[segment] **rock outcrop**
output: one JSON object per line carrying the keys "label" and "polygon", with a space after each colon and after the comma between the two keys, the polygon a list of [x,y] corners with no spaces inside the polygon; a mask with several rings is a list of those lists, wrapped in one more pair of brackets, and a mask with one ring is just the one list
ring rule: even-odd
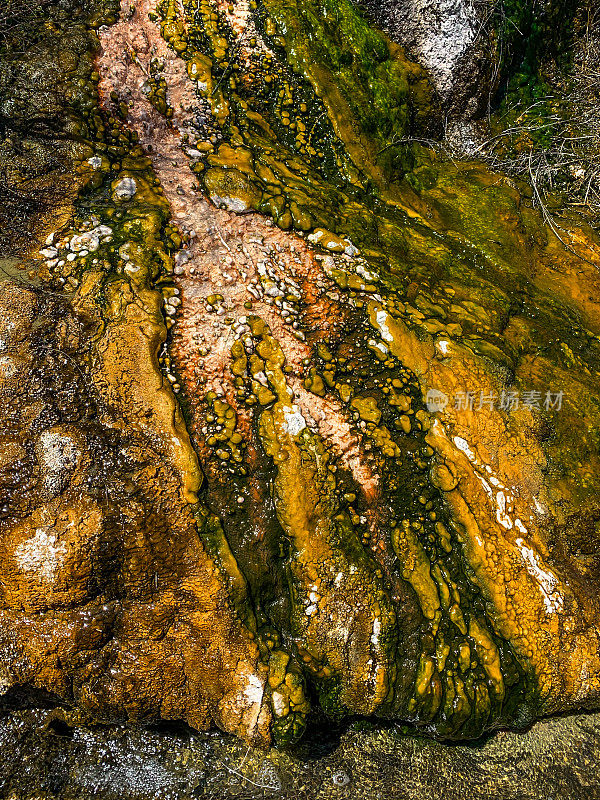
{"label": "rock outcrop", "polygon": [[494,89],[494,61],[490,27],[487,23],[494,10],[492,3],[463,0],[365,0],[361,4],[378,24],[416,60],[428,70],[448,114],[468,120],[477,112],[487,107]]}
{"label": "rock outcrop", "polygon": [[25,280],[7,279],[0,291],[2,310],[0,479],[6,495],[0,522],[0,669],[5,696],[42,690],[92,719],[181,720],[200,730],[214,724],[259,745],[297,740],[311,713],[354,714],[413,722],[437,737],[472,738],[500,726],[525,726],[538,716],[600,705],[600,657],[598,457],[600,346],[597,264],[600,242],[580,217],[566,215],[560,240],[522,187],[476,162],[448,161],[410,141],[440,109],[426,70],[369,25],[350,0],[174,3],[139,0],[96,12],[91,29],[99,27],[96,61],[71,85],[77,134],[71,194],[40,227]]}

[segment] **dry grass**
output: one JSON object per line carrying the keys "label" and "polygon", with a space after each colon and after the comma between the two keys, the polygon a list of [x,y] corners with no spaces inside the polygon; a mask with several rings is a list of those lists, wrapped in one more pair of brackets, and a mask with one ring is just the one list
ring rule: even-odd
{"label": "dry grass", "polygon": [[600,9],[595,2],[589,2],[580,19],[573,66],[567,79],[557,80],[555,92],[537,101],[520,112],[511,126],[483,142],[470,154],[485,161],[493,168],[513,176],[528,179],[532,185],[534,201],[541,209],[548,222],[554,229],[558,227],[553,214],[549,211],[553,195],[558,194],[565,206],[582,210],[600,222]]}

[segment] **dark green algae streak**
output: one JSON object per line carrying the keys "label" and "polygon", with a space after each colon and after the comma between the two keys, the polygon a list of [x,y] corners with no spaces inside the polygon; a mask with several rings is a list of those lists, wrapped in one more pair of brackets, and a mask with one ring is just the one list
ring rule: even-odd
{"label": "dark green algae streak", "polygon": [[[365,20],[352,3],[330,0],[283,3],[267,0],[252,9],[259,29],[276,54],[267,64],[257,55],[255,71],[249,76],[226,29],[199,4],[186,3],[187,32],[178,24],[171,5],[163,0],[159,8],[165,37],[190,65],[199,54],[210,60],[212,101],[227,104],[227,115],[215,114],[213,124],[220,141],[250,151],[246,166],[230,168],[198,161],[194,169],[209,190],[224,182],[229,190],[243,184],[249,204],[284,228],[306,233],[322,228],[360,248],[380,295],[418,310],[409,323],[420,332],[422,319],[438,321],[446,332],[486,360],[491,372],[520,387],[519,367],[533,356],[543,358],[544,370],[526,375],[525,389],[559,387],[571,398],[586,398],[588,421],[584,435],[567,414],[548,420],[542,435],[551,471],[571,477],[581,511],[572,513],[570,523],[583,532],[600,519],[591,472],[599,451],[600,409],[597,387],[600,358],[599,339],[576,309],[557,299],[543,282],[536,282],[537,258],[572,259],[552,238],[526,190],[475,163],[449,163],[411,139],[434,134],[441,114],[426,74]],[[150,280],[156,285],[169,283],[168,255],[181,244],[147,159],[119,118],[119,108],[111,119],[98,109],[93,62],[95,27],[116,20],[116,7],[108,7],[77,22],[45,10],[38,41],[55,44],[51,59],[66,83],[58,90],[69,112],[64,133],[74,144],[74,155],[103,152],[114,165],[99,186],[89,182],[79,195],[75,208],[83,217],[90,209],[115,226],[116,242],[130,240],[136,219],[152,217],[154,234]],[[491,726],[530,722],[538,706],[535,683],[504,641],[494,635],[508,692],[505,699],[476,703],[469,719],[425,707],[416,710],[413,718],[438,735],[474,737]],[[401,464],[376,454],[388,487],[386,503],[408,517],[420,515],[421,496],[445,517],[439,493],[427,478],[430,454],[418,425],[406,441]],[[338,379],[376,392],[399,361],[377,362],[367,350],[365,316],[359,305],[332,353],[321,352],[313,339],[315,374],[324,375],[333,354]],[[420,654],[433,652],[435,640],[416,612],[412,625],[420,631],[409,643],[389,640],[390,659],[401,665],[397,685],[406,685],[398,698],[392,694],[379,712],[383,717],[402,713]],[[485,619],[485,603],[467,576],[456,549],[449,553],[440,547],[433,521],[426,522],[419,538],[432,563],[442,563],[460,587],[461,609]],[[142,203],[117,217],[107,201],[108,188],[121,169],[138,170],[152,188]],[[267,638],[272,615],[280,614],[282,626],[290,610],[278,611],[264,569],[241,564],[255,604],[268,610],[256,614]],[[235,554],[235,533],[201,506],[199,513],[209,551],[216,551],[223,529]],[[335,679],[322,681],[308,677],[329,715],[344,715]],[[350,372],[343,368],[351,334],[356,350],[365,349]],[[417,409],[422,402],[417,378],[406,369],[406,383]],[[385,405],[384,419],[392,430],[397,416]],[[453,638],[452,625],[445,619],[440,622],[448,642]],[[237,600],[242,619],[248,596],[243,592]],[[339,288],[353,295],[342,275],[336,275]],[[155,96],[169,113],[158,82]],[[300,731],[281,730],[284,743]],[[508,338],[505,333],[511,322],[519,334]],[[146,229],[141,224],[137,235],[143,242]],[[64,67],[77,54],[74,68]]]}

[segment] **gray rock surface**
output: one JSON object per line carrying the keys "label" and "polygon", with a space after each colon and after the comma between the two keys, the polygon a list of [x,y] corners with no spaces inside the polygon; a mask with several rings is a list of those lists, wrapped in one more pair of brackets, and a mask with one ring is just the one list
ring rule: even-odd
{"label": "gray rock surface", "polygon": [[414,58],[428,70],[443,102],[451,115],[470,117],[487,102],[493,65],[484,25],[486,14],[490,9],[490,3],[473,0],[361,0],[360,4],[378,24]]}
{"label": "gray rock surface", "polygon": [[544,720],[525,733],[500,732],[480,743],[449,745],[414,736],[400,727],[377,728],[360,723],[342,730],[321,730],[306,737],[299,749],[292,753],[254,751],[238,740],[219,733],[200,734],[180,729],[144,730],[115,725],[87,727],[74,725],[59,710],[17,710],[0,717],[0,797],[12,800],[89,800],[187,800],[191,798],[287,798],[295,800],[333,800],[341,797],[356,800],[431,800],[597,800],[600,796],[600,715],[582,715]]}

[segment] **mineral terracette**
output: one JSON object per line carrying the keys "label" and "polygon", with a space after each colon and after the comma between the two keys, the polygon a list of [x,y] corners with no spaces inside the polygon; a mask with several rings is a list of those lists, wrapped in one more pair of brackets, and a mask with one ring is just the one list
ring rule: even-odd
{"label": "mineral terracette", "polygon": [[56,20],[38,92],[62,92],[69,141],[67,190],[38,212],[35,236],[26,243],[28,281],[10,276],[0,284],[0,480],[3,495],[0,525],[0,689],[43,690],[89,720],[182,720],[201,730],[215,724],[255,744],[292,743],[311,717],[362,715],[412,722],[440,738],[472,738],[498,726],[524,726],[543,714],[600,707],[600,510],[598,499],[600,408],[600,241],[575,217],[563,224],[577,248],[564,246],[513,180],[476,162],[452,161],[406,139],[424,137],[442,111],[428,74],[347,0],[124,0],[120,9],[100,0],[92,11]]}

